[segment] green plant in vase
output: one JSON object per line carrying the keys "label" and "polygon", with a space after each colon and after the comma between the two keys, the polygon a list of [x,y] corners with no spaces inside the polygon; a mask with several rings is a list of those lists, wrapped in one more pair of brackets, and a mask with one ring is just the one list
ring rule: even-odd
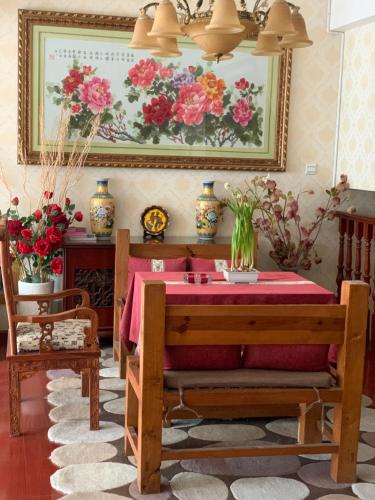
{"label": "green plant in vase", "polygon": [[233,188],[227,182],[224,186],[226,190],[230,192],[230,196],[223,200],[223,204],[230,209],[234,216],[235,220],[232,234],[231,245],[231,271],[235,271],[248,272],[253,270],[254,262],[254,229],[252,220],[254,212],[258,207],[258,203],[257,198],[253,197],[249,189],[243,190],[239,188]]}

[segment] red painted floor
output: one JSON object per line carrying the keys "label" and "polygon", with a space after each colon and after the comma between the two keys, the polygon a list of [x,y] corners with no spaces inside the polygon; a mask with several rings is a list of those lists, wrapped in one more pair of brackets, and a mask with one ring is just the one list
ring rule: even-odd
{"label": "red painted floor", "polygon": [[[40,373],[22,383],[22,426],[23,436],[15,438],[9,438],[8,427],[9,423],[7,365],[6,361],[0,361],[0,500],[54,500],[64,496],[54,492],[50,486],[49,478],[55,469],[48,458],[54,446],[48,441],[47,434],[48,429],[51,424],[48,418],[50,407],[44,398],[46,394],[46,385],[47,379],[44,373]],[[368,351],[365,373],[365,383],[364,392],[375,400],[375,341]]]}

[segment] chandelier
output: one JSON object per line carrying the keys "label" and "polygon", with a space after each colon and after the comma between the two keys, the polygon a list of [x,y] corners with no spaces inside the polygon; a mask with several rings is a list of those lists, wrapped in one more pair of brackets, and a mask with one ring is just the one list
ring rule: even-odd
{"label": "chandelier", "polygon": [[[235,0],[207,0],[208,5],[205,11],[203,7],[205,0],[198,0],[193,11],[187,0],[176,0],[177,10],[171,0],[162,0],[149,3],[140,9],[140,14],[136,22],[133,37],[128,47],[135,49],[151,49],[151,54],[158,57],[177,57],[182,54],[178,48],[177,37],[188,36],[204,51],[203,59],[207,61],[217,61],[229,59],[233,57],[232,51],[245,39],[257,39],[256,45],[251,54],[258,56],[274,56],[281,55],[284,49],[304,48],[309,46],[313,43],[308,36],[304,19],[300,13],[299,7],[285,0],[274,0],[272,7],[268,6],[268,0],[256,0],[252,10],[247,9],[247,0],[240,0],[241,10],[237,11]],[[154,19],[149,16],[148,11],[156,7]]]}

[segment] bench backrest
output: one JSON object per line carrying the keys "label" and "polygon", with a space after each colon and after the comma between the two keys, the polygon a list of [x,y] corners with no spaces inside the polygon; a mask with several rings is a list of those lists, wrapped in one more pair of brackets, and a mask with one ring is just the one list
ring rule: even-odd
{"label": "bench backrest", "polygon": [[[211,244],[189,243],[190,244],[153,241],[146,243],[135,243],[130,241],[130,233],[128,229],[118,229],[116,233],[115,279],[115,299],[127,296],[128,265],[130,256],[139,258],[152,259],[172,259],[182,257],[195,257],[207,259],[214,259],[229,260],[231,255],[230,244],[219,243]],[[254,250],[256,252],[256,244]]]}
{"label": "bench backrest", "polygon": [[369,288],[366,283],[359,281],[349,281],[343,282],[340,305],[286,305],[278,306],[272,305],[242,306],[230,305],[211,306],[201,305],[166,305],[165,291],[166,285],[160,281],[143,281],[141,313],[142,317],[140,339],[140,355],[141,381],[144,376],[162,376],[164,351],[165,346],[257,344],[338,344],[338,375],[344,371],[352,370],[363,373],[367,319],[368,297]]}

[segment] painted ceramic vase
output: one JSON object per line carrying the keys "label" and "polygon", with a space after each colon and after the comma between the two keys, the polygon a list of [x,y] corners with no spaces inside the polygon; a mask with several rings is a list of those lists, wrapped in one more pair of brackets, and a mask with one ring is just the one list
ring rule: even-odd
{"label": "painted ceramic vase", "polygon": [[114,219],[115,209],[113,196],[108,191],[108,179],[97,179],[97,191],[90,199],[90,214],[91,232],[96,235],[97,239],[102,240],[106,240],[111,238],[112,231],[114,223]]}
{"label": "painted ceramic vase", "polygon": [[219,218],[222,212],[222,204],[216,197],[214,193],[214,181],[203,181],[203,193],[197,198],[196,207],[196,228],[199,239],[206,240],[213,240],[217,232]]}

